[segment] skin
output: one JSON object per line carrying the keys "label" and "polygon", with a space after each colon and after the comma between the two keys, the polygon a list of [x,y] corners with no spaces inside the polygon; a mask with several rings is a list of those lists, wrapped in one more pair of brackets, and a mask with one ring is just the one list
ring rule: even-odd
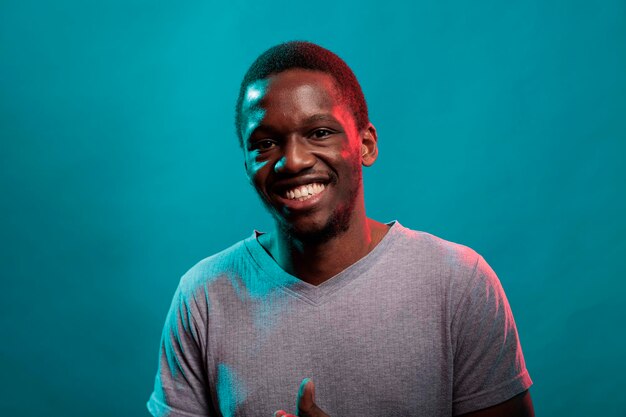
{"label": "skin", "polygon": [[[378,155],[376,130],[371,123],[359,132],[351,111],[338,94],[333,78],[326,73],[293,68],[250,86],[243,105],[244,124],[243,129],[245,168],[249,179],[264,204],[275,219],[275,230],[259,237],[260,243],[285,271],[313,285],[318,285],[340,272],[366,255],[381,241],[389,226],[366,217],[364,202],[361,166],[372,166]],[[290,210],[281,196],[283,189],[307,178],[315,178],[328,184],[319,203],[309,210]]]}
{"label": "skin", "polygon": [[[534,417],[534,410],[529,391],[527,390],[506,401],[488,408],[460,415],[460,417]],[[279,410],[274,413],[274,417],[331,417],[315,404],[315,387],[312,380],[305,378],[301,383],[296,400],[297,408],[296,414],[290,414],[283,410]]]}
{"label": "skin", "polygon": [[[366,217],[362,177],[362,166],[372,166],[378,155],[376,130],[371,123],[359,130],[350,108],[343,100],[332,76],[322,72],[300,69],[291,69],[249,85],[242,106],[243,123],[240,127],[244,146],[244,166],[250,182],[275,221],[274,230],[259,236],[258,240],[268,253],[286,272],[313,285],[319,285],[365,256],[382,240],[390,226]],[[509,416],[514,417],[534,416],[530,395],[526,392],[495,406],[465,415],[471,417]],[[322,181],[327,187],[312,205],[298,208],[284,198],[284,191],[296,184]],[[297,415],[301,417],[329,417],[315,402],[314,382],[306,378],[302,382],[297,395]],[[283,410],[277,410],[275,416],[296,417]]]}

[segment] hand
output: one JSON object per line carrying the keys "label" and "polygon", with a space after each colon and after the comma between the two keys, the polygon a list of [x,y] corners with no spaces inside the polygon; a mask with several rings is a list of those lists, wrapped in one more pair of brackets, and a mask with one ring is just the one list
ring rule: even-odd
{"label": "hand", "polygon": [[313,381],[306,377],[301,383],[297,398],[297,411],[295,416],[293,414],[289,414],[283,410],[279,410],[274,413],[274,417],[330,417],[330,416],[320,409],[314,402],[315,394],[315,389]]}

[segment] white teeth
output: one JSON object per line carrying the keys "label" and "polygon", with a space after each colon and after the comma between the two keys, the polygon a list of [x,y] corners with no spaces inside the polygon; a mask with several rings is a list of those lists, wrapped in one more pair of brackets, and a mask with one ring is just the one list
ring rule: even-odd
{"label": "white teeth", "polygon": [[325,189],[324,184],[312,183],[313,184],[308,184],[286,191],[284,195],[286,198],[294,200],[302,201],[309,198],[314,195],[317,194]]}

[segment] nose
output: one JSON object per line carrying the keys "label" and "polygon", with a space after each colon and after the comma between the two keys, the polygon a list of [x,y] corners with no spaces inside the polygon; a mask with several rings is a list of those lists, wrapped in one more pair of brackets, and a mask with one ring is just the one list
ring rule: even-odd
{"label": "nose", "polygon": [[276,173],[284,173],[293,174],[312,167],[315,164],[316,160],[315,156],[310,151],[305,138],[293,137],[289,137],[285,142],[283,146],[283,156],[276,162],[274,169]]}

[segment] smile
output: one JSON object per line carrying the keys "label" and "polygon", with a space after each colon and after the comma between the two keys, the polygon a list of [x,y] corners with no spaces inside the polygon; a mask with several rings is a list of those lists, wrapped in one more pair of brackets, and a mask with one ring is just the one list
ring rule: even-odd
{"label": "smile", "polygon": [[292,200],[302,201],[307,200],[320,193],[327,187],[321,183],[310,183],[312,184],[307,184],[288,190],[283,193],[283,197],[287,199]]}

